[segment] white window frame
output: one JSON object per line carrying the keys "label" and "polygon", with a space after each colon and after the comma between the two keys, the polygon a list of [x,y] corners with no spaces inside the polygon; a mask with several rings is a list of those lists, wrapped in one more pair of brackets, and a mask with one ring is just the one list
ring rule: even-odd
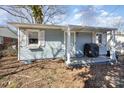
{"label": "white window frame", "polygon": [[97,37],[97,34],[100,34],[101,36],[101,43],[97,42],[98,41],[99,41],[96,37],[96,43],[99,45],[102,45],[103,43],[103,33],[99,32],[97,32],[95,36]]}
{"label": "white window frame", "polygon": [[[40,35],[42,30],[39,30],[35,29],[37,30],[33,29],[29,29],[25,30],[27,31],[27,44],[30,49],[36,49],[44,46],[46,44],[42,45],[41,42],[41,35]],[[29,33],[31,33],[32,32],[37,32],[38,34],[38,44],[29,44]],[[44,38],[43,42],[45,42],[45,31],[43,31],[44,33],[43,32]]]}

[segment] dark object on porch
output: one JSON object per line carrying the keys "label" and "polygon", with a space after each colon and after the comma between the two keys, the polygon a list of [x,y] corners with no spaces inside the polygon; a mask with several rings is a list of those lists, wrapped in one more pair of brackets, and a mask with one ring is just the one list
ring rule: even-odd
{"label": "dark object on porch", "polygon": [[109,57],[110,57],[110,51],[107,51],[107,52],[106,56]]}
{"label": "dark object on porch", "polygon": [[98,57],[99,55],[99,46],[97,44],[91,43],[86,43],[84,46],[84,56],[91,57]]}

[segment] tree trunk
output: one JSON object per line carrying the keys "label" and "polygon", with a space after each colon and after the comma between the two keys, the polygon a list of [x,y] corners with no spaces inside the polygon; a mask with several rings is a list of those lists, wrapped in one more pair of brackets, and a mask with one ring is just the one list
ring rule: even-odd
{"label": "tree trunk", "polygon": [[33,5],[31,6],[30,6],[32,10],[33,16],[35,20],[35,23],[42,24],[43,22],[43,15],[42,6],[37,5]]}

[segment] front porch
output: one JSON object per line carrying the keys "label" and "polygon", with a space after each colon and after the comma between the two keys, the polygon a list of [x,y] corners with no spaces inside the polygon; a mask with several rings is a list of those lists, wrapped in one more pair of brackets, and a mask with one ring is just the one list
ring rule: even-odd
{"label": "front porch", "polygon": [[70,58],[70,65],[84,65],[85,66],[95,64],[108,64],[114,62],[116,62],[109,57],[105,56],[100,56],[98,57],[85,57],[79,58],[73,57],[75,58]]}
{"label": "front porch", "polygon": [[[66,55],[67,61],[66,59],[66,64],[71,65],[79,64],[81,65],[85,65],[97,63],[103,64],[101,63],[111,63],[116,61],[115,48],[115,31],[118,29],[110,28],[101,28],[95,27],[97,28],[89,27],[78,27],[68,26],[66,33],[67,33],[67,37],[66,40],[67,38],[66,49]],[[83,53],[84,50],[83,49],[84,44],[89,43],[93,43],[97,44],[96,41],[97,40],[96,35],[98,33],[100,33],[104,36],[101,36],[101,38],[100,42],[101,42],[99,46],[99,56],[97,57],[86,57]],[[107,41],[107,32],[111,33],[111,37],[110,40]],[[75,35],[73,36],[76,36],[76,39],[72,40],[71,35],[72,32],[74,32]],[[82,53],[82,56],[80,57],[75,57],[75,53],[76,54],[81,51],[82,52],[78,54],[81,55]],[[105,56],[107,53],[107,51],[110,51],[110,57]],[[112,42],[112,44],[111,49],[108,45],[108,42],[109,44],[111,40]],[[72,41],[74,41],[74,47],[72,47]],[[91,35],[89,34],[84,34],[84,32],[87,33],[91,33]],[[80,33],[79,35],[75,34],[76,33]],[[74,53],[73,51],[74,48]]]}

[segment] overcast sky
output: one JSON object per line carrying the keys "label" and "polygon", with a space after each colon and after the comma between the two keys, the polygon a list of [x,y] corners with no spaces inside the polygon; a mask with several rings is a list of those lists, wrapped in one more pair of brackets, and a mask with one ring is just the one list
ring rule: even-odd
{"label": "overcast sky", "polygon": [[[110,6],[66,6],[67,8],[67,13],[60,16],[56,16],[56,18],[60,17],[64,17],[66,19],[59,24],[61,24],[65,25],[66,24],[83,25],[90,25],[95,26],[110,27],[114,27],[118,25],[119,24],[124,22],[124,6],[121,6],[114,5]],[[6,21],[11,17],[4,11],[0,10],[0,25],[6,25]]]}

